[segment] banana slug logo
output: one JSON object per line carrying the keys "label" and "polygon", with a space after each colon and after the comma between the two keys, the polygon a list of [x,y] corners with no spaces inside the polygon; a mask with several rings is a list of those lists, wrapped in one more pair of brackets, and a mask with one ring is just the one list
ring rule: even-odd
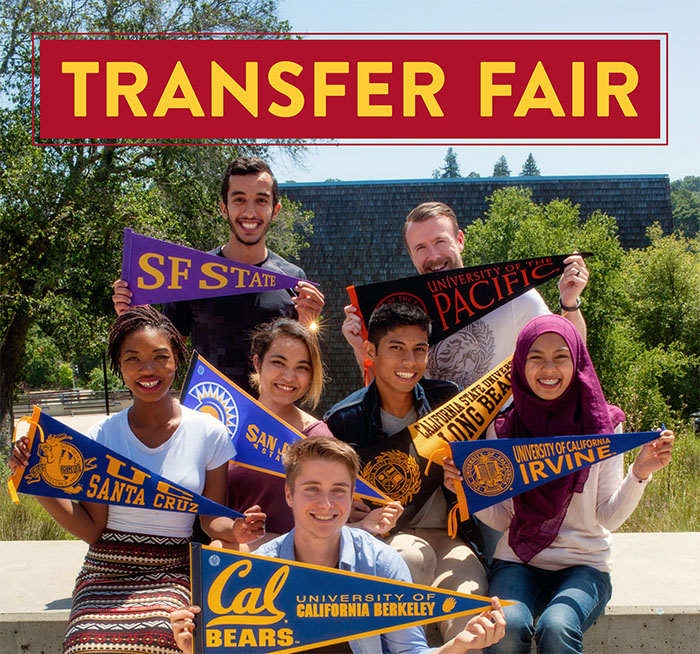
{"label": "banana slug logo", "polygon": [[464,462],[462,472],[465,482],[470,489],[476,493],[485,496],[497,496],[512,486],[514,478],[514,468],[509,459],[499,451],[491,448],[481,448],[470,455]]}
{"label": "banana slug logo", "polygon": [[405,505],[409,503],[415,494],[421,489],[421,477],[419,465],[414,459],[405,453],[398,450],[390,450],[377,455],[363,467],[361,474],[364,479],[393,499]]}
{"label": "banana slug logo", "polygon": [[96,468],[95,458],[84,459],[79,449],[69,442],[72,438],[66,434],[55,435],[51,433],[44,442],[39,444],[37,451],[40,461],[32,467],[26,478],[28,485],[41,479],[47,484],[70,494],[74,494],[82,491],[82,486],[75,486],[85,472]]}

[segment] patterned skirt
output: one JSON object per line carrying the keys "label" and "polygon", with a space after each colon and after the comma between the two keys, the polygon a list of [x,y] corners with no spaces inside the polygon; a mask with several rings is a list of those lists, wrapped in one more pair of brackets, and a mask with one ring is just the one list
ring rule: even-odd
{"label": "patterned skirt", "polygon": [[169,613],[190,603],[188,539],[125,533],[106,529],[100,541],[89,548],[82,569],[77,578],[67,632],[64,642],[64,654],[179,654],[170,626]]}

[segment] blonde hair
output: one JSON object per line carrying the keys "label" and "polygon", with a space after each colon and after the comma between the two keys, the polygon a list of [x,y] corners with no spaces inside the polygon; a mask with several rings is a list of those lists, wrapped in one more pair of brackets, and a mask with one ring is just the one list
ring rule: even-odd
{"label": "blonde hair", "polygon": [[353,487],[360,468],[360,461],[359,457],[353,448],[345,442],[330,436],[313,436],[295,442],[283,452],[282,458],[286,476],[286,485],[292,489],[302,463],[313,459],[337,462],[344,464],[350,473]]}
{"label": "blonde hair", "polygon": [[[282,317],[258,326],[252,333],[251,338],[250,355],[253,360],[256,355],[261,363],[274,340],[280,336],[286,336],[301,341],[306,347],[309,353],[311,365],[311,382],[302,400],[303,405],[313,409],[318,405],[323,389],[325,378],[319,343],[315,332],[294,319]],[[260,388],[260,377],[258,372],[252,372],[249,376],[251,385],[259,394]]]}

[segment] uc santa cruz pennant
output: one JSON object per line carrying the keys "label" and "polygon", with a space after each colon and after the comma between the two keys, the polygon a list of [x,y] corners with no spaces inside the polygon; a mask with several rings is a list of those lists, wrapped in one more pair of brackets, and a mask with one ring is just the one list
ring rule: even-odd
{"label": "uc santa cruz pennant", "polygon": [[[417,305],[429,315],[432,321],[430,344],[434,344],[484,316],[502,305],[563,272],[565,266],[564,261],[570,255],[551,255],[546,257],[517,260],[425,274],[391,281],[347,287],[351,302],[357,309],[362,322],[363,339],[367,338],[367,324],[374,309],[385,302],[404,302]],[[579,253],[583,257],[591,256],[591,253]]]}
{"label": "uc santa cruz pennant", "polygon": [[466,519],[468,515],[558,478],[640,446],[659,437],[659,432],[636,432],[632,433],[534,438],[499,439],[449,443],[450,455],[461,472],[463,479],[462,484],[456,484],[456,489],[461,519]]}
{"label": "uc santa cruz pennant", "polygon": [[[234,463],[280,477],[285,476],[281,453],[291,444],[305,436],[270,412],[257,401],[237,386],[198,353],[194,351],[180,397],[181,403],[190,408],[211,414],[224,423],[233,441],[236,451]],[[384,504],[390,500],[387,496],[358,477],[356,484],[355,495],[371,501]]]}
{"label": "uc santa cruz pennant", "polygon": [[122,279],[126,281],[132,294],[131,304],[135,306],[175,301],[293,288],[301,281],[307,281],[267,269],[236,262],[226,258],[139,234],[125,227],[122,264]]}
{"label": "uc santa cruz pennant", "polygon": [[147,509],[239,518],[242,514],[210,500],[162,477],[105,446],[90,439],[34,407],[31,419],[23,419],[31,424],[28,435],[30,450],[28,466],[18,469],[8,482],[8,487],[14,501],[18,501],[17,492],[39,496],[118,505]]}
{"label": "uc santa cruz pennant", "polygon": [[[203,610],[195,617],[194,650],[196,654],[229,654],[242,651],[248,654],[289,653],[448,619],[482,612],[491,607],[489,598],[450,591],[367,575],[256,555],[218,549],[191,543],[192,601]],[[513,603],[502,601],[503,606]]]}

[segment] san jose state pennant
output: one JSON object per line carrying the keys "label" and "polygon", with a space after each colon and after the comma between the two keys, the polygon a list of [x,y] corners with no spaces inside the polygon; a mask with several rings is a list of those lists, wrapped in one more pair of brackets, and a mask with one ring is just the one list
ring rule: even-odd
{"label": "san jose state pennant", "polygon": [[[194,651],[198,654],[230,654],[235,651],[250,654],[298,652],[312,648],[481,612],[490,608],[490,599],[424,586],[290,561],[219,549],[191,543],[192,602],[203,609],[195,618]],[[513,603],[502,601],[503,606]]]}
{"label": "san jose state pennant", "polygon": [[456,485],[460,515],[463,521],[468,515],[558,478],[630,450],[659,438],[659,432],[636,432],[632,433],[534,438],[500,439],[449,443],[451,455],[463,478],[462,485]]}
{"label": "san jose state pennant", "polygon": [[[525,259],[443,271],[372,284],[347,287],[351,302],[357,308],[363,323],[363,339],[367,338],[366,328],[370,317],[375,308],[386,302],[404,302],[417,305],[429,315],[432,321],[430,344],[434,344],[479,319],[529,290],[562,273],[565,267],[564,261],[569,255],[553,255],[537,258]],[[591,256],[591,253],[579,253],[583,257]]]}
{"label": "san jose state pennant", "polygon": [[[187,407],[211,414],[224,423],[233,441],[236,451],[234,462],[240,465],[281,477],[285,476],[281,455],[288,446],[305,436],[269,411],[215,368],[198,353],[194,352],[181,393],[180,402]],[[358,476],[355,493],[359,497],[384,504],[391,500]]]}
{"label": "san jose state pennant", "polygon": [[28,421],[31,425],[28,436],[30,447],[29,464],[24,468],[19,468],[7,483],[13,499],[17,502],[17,492],[33,495],[166,511],[190,513],[235,518],[243,517],[241,513],[223,506],[166,479],[108,448],[90,439],[34,407],[33,415]]}
{"label": "san jose state pennant", "polygon": [[122,266],[122,279],[128,282],[132,295],[132,306],[221,296],[293,288],[301,281],[307,281],[262,268],[233,261],[225,258],[139,234],[125,227]]}

